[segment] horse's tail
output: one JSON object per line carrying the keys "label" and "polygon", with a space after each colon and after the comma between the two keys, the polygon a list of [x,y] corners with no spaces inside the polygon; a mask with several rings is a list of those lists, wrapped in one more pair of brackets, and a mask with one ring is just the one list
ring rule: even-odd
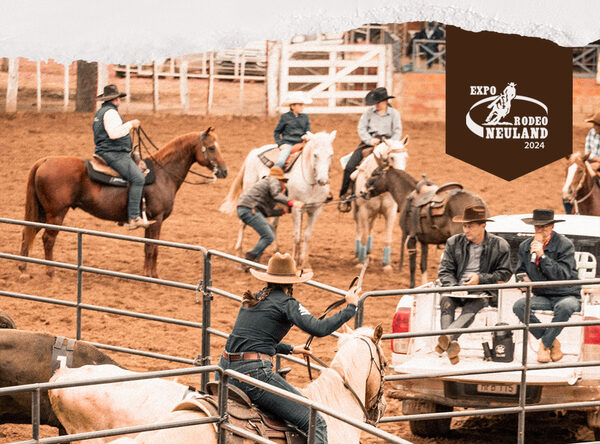
{"label": "horse's tail", "polygon": [[[26,196],[24,220],[34,222],[46,222],[45,212],[38,198],[35,186],[35,180],[38,168],[47,159],[40,159],[32,167],[29,172],[26,189]],[[22,234],[22,245],[29,251],[39,229],[32,226],[24,226]]]}
{"label": "horse's tail", "polygon": [[236,208],[237,200],[241,193],[243,189],[243,180],[245,172],[246,166],[246,162],[244,162],[240,170],[234,180],[225,199],[218,210],[227,214],[233,214]]}

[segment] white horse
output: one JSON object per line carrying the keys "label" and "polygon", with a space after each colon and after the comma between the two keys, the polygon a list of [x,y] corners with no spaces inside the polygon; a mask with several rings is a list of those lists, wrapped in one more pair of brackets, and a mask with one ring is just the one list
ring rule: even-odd
{"label": "white horse", "polygon": [[[305,203],[305,207],[301,209],[293,208],[292,213],[294,232],[293,256],[298,266],[308,269],[309,244],[313,227],[322,210],[322,205],[326,200],[329,193],[329,170],[333,153],[332,143],[336,135],[336,130],[330,133],[320,132],[315,134],[307,133],[308,140],[299,158],[287,174],[288,180],[287,187],[290,200],[299,200]],[[259,154],[275,145],[266,145],[259,148],[254,149],[248,154],[225,199],[219,210],[225,213],[233,214],[236,208],[236,203],[240,194],[269,173],[269,168],[258,158]],[[237,241],[234,247],[238,256],[242,256],[242,244],[245,225],[241,220]],[[307,222],[302,237],[302,219],[305,212],[307,216]],[[274,218],[272,225],[276,231],[279,218]],[[277,250],[277,238],[273,244]]]}
{"label": "white horse", "polygon": [[[178,410],[187,386],[173,382],[152,379],[52,390],[48,392],[55,413],[69,434],[163,422],[171,422],[207,416],[203,412],[195,410]],[[307,398],[360,421],[367,419],[377,422],[384,413],[386,404],[383,395],[383,378],[387,364],[380,343],[382,332],[381,325],[375,329],[363,327],[354,331],[344,325],[346,332],[341,334],[338,340],[338,350],[329,368],[323,370],[320,376],[301,391]],[[120,443],[180,443],[195,442],[201,439],[203,444],[217,444],[217,429],[213,423],[193,426],[145,432],[133,438],[125,437],[112,442]],[[60,368],[50,381],[61,382],[130,374],[134,373],[115,366],[102,365],[77,368]],[[328,441],[333,444],[359,444],[360,430],[327,415],[322,415],[327,423]],[[358,396],[358,401],[346,387],[346,382]],[[98,443],[111,442],[109,437],[94,442]],[[370,418],[365,417],[360,401],[365,408]]]}
{"label": "white horse", "polygon": [[406,148],[408,141],[408,135],[402,141],[393,140],[387,141],[376,146],[371,154],[365,158],[351,177],[355,180],[355,193],[357,197],[353,205],[353,214],[356,225],[355,255],[358,259],[358,267],[362,264],[371,250],[373,241],[372,232],[375,221],[380,214],[385,218],[385,232],[382,264],[385,272],[391,271],[391,256],[392,234],[397,215],[398,205],[388,191],[366,200],[363,193],[367,191],[366,183],[374,170],[379,166],[388,165],[394,169],[405,170],[408,156]]}

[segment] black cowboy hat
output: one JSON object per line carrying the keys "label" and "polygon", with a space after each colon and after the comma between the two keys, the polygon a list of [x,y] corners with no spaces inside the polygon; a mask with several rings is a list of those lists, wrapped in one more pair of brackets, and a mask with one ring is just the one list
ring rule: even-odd
{"label": "black cowboy hat", "polygon": [[533,213],[531,218],[526,218],[520,219],[525,223],[532,225],[547,225],[552,224],[558,222],[564,222],[564,220],[560,220],[554,219],[554,210],[546,209],[534,209]]}
{"label": "black cowboy hat", "polygon": [[104,87],[103,94],[100,95],[96,97],[96,100],[101,100],[104,102],[116,99],[117,98],[126,97],[127,93],[120,93],[118,90],[117,86],[113,84],[109,84]]}
{"label": "black cowboy hat", "polygon": [[474,206],[469,206],[464,209],[463,217],[457,216],[453,217],[452,221],[460,223],[481,222],[486,222],[488,221],[493,222],[493,220],[486,218],[486,210],[484,206],[480,205],[472,205]]}
{"label": "black cowboy hat", "polygon": [[378,87],[368,93],[365,98],[365,103],[368,105],[374,105],[378,103],[396,97],[394,96],[389,96],[386,87]]}

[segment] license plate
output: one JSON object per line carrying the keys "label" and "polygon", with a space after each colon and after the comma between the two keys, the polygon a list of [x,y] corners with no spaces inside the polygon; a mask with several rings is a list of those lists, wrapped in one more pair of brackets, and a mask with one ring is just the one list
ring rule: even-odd
{"label": "license plate", "polygon": [[496,394],[511,395],[517,395],[517,385],[510,385],[488,384],[477,384],[477,389],[476,387],[477,392],[482,393]]}

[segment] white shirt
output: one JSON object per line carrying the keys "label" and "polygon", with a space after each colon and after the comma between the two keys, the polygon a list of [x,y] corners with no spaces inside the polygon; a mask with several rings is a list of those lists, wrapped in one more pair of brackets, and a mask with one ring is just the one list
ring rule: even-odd
{"label": "white shirt", "polygon": [[110,139],[118,139],[127,135],[128,135],[132,127],[131,121],[126,123],[124,123],[117,110],[111,108],[104,113],[103,120],[104,127]]}

